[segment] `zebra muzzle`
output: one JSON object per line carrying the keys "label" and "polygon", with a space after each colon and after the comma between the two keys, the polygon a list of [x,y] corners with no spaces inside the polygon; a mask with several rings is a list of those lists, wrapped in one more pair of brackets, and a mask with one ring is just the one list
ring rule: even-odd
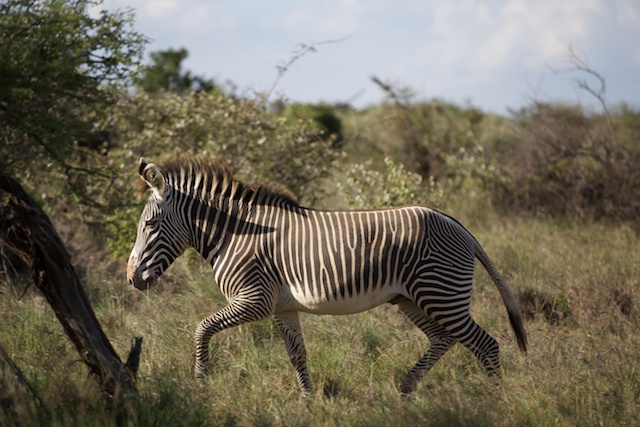
{"label": "zebra muzzle", "polygon": [[127,270],[127,279],[129,284],[140,290],[145,290],[151,288],[157,284],[157,277],[155,272],[143,271],[136,265],[137,258],[133,253],[129,259]]}

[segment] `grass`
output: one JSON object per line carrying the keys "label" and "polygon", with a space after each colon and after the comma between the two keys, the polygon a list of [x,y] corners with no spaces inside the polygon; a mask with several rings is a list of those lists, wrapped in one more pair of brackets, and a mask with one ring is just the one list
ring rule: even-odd
{"label": "grass", "polygon": [[193,379],[193,331],[201,319],[225,305],[222,297],[213,285],[212,273],[193,253],[182,258],[163,276],[161,288],[145,293],[132,290],[125,284],[123,259],[120,269],[88,270],[85,278],[98,318],[120,355],[127,354],[132,336],[144,337],[139,376],[139,395],[133,398],[126,420],[114,418],[46,303],[36,293],[2,286],[0,343],[23,371],[44,404],[40,407],[30,391],[16,385],[14,374],[0,364],[0,425],[129,425],[296,426],[319,425],[450,425],[454,426],[513,425],[632,425],[640,423],[640,327],[638,304],[640,297],[640,237],[625,226],[571,223],[544,219],[504,219],[489,215],[469,226],[519,296],[528,317],[526,325],[531,346],[527,356],[520,355],[498,293],[486,273],[479,268],[472,309],[475,318],[501,345],[505,381],[499,387],[488,381],[470,352],[457,345],[427,375],[414,395],[404,399],[397,392],[400,379],[427,348],[427,341],[421,333],[389,305],[359,315],[338,317],[304,315],[302,320],[308,352],[309,366],[317,393],[308,399],[300,396],[278,329],[269,321],[251,324],[220,333],[211,343],[215,367],[211,375],[200,383]]}

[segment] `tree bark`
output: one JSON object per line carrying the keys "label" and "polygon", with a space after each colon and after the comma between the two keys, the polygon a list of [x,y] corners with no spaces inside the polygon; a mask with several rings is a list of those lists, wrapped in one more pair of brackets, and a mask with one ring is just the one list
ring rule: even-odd
{"label": "tree bark", "polygon": [[141,348],[142,338],[136,338],[126,364],[124,364],[113,348],[102,329],[86,296],[79,278],[70,260],[69,254],[49,218],[17,182],[5,174],[0,173],[0,187],[8,196],[8,202],[0,208],[0,242],[16,254],[30,267],[34,283],[50,304],[68,336],[103,392],[112,401],[128,391],[135,391],[136,387],[135,381]]}

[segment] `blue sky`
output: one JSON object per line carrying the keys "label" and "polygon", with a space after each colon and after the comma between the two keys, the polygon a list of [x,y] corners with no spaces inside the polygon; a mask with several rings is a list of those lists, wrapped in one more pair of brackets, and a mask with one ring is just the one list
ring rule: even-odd
{"label": "blue sky", "polygon": [[612,106],[623,101],[640,109],[640,1],[636,0],[368,0],[281,1],[235,0],[106,0],[102,6],[110,10],[132,8],[136,15],[136,29],[152,39],[146,51],[185,47],[190,53],[184,64],[186,69],[219,82],[230,80],[237,84],[237,94],[249,96],[270,90],[278,76],[277,67],[288,62],[303,45],[315,45],[315,50],[300,57],[279,80],[273,96],[282,95],[291,101],[312,102],[348,102],[359,108],[383,100],[384,93],[370,80],[372,76],[412,89],[417,99],[439,98],[461,104],[469,103],[486,111],[505,113],[536,100],[579,103],[591,108],[597,104],[593,97],[578,88],[575,79],[585,79],[596,88],[599,83],[585,74],[565,71],[571,67],[567,57],[571,49],[606,79],[606,99]]}

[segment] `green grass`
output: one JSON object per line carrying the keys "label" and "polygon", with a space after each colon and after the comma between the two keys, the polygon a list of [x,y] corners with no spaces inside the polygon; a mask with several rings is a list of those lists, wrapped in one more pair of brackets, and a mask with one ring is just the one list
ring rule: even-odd
{"label": "green grass", "polygon": [[[632,425],[640,423],[640,287],[640,237],[627,227],[598,224],[585,225],[542,219],[503,219],[490,215],[468,226],[519,295],[534,295],[523,302],[530,314],[526,324],[531,348],[526,356],[520,354],[498,293],[485,272],[478,269],[472,307],[474,318],[500,342],[505,381],[499,387],[487,380],[472,354],[461,346],[455,346],[427,375],[414,395],[404,399],[397,392],[400,379],[427,348],[425,336],[389,305],[359,315],[339,317],[303,315],[302,320],[308,352],[308,363],[317,394],[308,398],[301,397],[278,330],[270,321],[251,324],[220,333],[214,338],[211,349],[216,368],[204,381],[193,380],[193,332],[201,319],[224,306],[224,300],[214,286],[211,271],[191,253],[181,259],[164,275],[159,289],[144,293],[129,289],[124,278],[125,261],[115,273],[87,272],[87,285],[99,320],[119,353],[126,356],[133,336],[144,337],[139,376],[139,395],[132,399],[126,420],[112,415],[45,301],[31,290],[19,299],[19,293],[3,286],[0,301],[0,343],[25,373],[46,408],[39,407],[30,391],[16,385],[15,376],[6,366],[0,366],[0,397],[4,403],[0,418],[0,425],[137,425],[233,426],[382,425],[486,426],[503,425]],[[555,318],[544,311],[545,298],[554,301]]]}

